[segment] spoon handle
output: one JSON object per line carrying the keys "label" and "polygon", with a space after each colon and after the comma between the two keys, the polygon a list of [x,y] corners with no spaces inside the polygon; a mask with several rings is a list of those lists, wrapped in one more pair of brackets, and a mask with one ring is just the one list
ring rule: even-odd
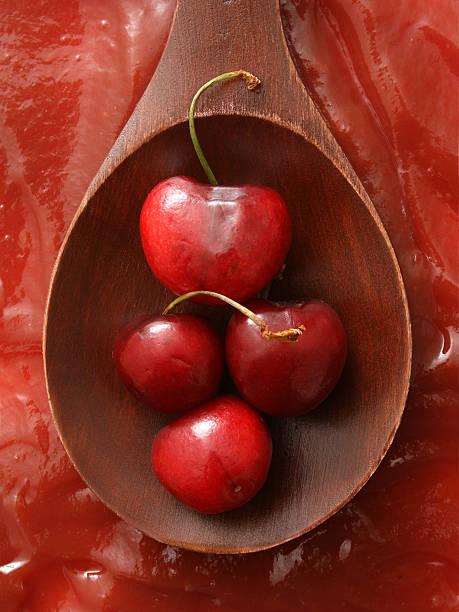
{"label": "spoon handle", "polygon": [[201,96],[196,116],[238,114],[266,119],[300,134],[329,158],[368,205],[369,199],[358,178],[301,81],[290,55],[284,33],[278,0],[178,0],[169,39],[157,69],[144,94],[89,189],[86,197],[87,201],[111,172],[121,161],[158,133],[178,123],[185,122],[192,97],[200,85],[218,74],[239,69],[247,70],[260,78],[262,85],[259,95],[255,95],[239,83],[223,83],[221,93],[215,87],[211,96]]}
{"label": "spoon handle", "polygon": [[147,141],[157,130],[179,121],[185,121],[191,99],[200,85],[217,75],[232,70],[244,69],[258,76],[262,82],[262,87],[259,95],[254,95],[239,83],[226,83],[220,87],[230,93],[218,94],[218,89],[214,87],[211,96],[203,95],[195,116],[204,116],[212,114],[238,114],[264,117],[271,120],[280,116],[289,123],[293,118],[290,113],[291,103],[303,88],[291,59],[283,31],[278,0],[251,0],[247,2],[239,0],[178,0],[169,39],[158,67],[137,108],[145,122],[136,125],[138,136],[142,137],[138,130],[144,130]]}
{"label": "spoon handle", "polygon": [[[284,85],[289,76],[296,72],[291,61],[283,30],[278,0],[252,0],[248,1],[234,0],[178,0],[173,24],[167,47],[157,72],[157,78],[169,85],[171,95],[179,87],[182,94],[176,97],[188,99],[190,94],[195,92],[198,85],[218,74],[238,69],[244,69],[257,75],[265,83],[278,81]],[[252,95],[241,96],[242,100],[254,100]],[[254,102],[253,107],[257,107],[260,102]]]}

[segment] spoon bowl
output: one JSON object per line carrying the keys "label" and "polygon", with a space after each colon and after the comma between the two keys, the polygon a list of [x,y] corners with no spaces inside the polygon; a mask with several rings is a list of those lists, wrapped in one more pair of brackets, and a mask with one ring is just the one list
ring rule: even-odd
{"label": "spoon bowl", "polygon": [[[392,247],[371,202],[300,82],[289,56],[283,36],[277,2],[227,3],[187,0],[178,4],[170,39],[153,80],[82,202],[61,250],[51,284],[45,323],[44,353],[49,398],[55,422],[64,445],[77,470],[104,503],[131,524],[157,540],[195,550],[220,553],[243,553],[271,547],[313,529],[345,504],[371,476],[390,445],[402,415],[409,383],[411,348],[409,317],[404,287]],[[196,125],[202,146],[221,184],[262,183],[279,191],[289,207],[293,225],[293,241],[283,280],[274,280],[269,297],[278,300],[318,297],[330,303],[340,315],[348,336],[349,353],[343,376],[328,400],[306,417],[268,420],[275,446],[270,474],[261,492],[244,507],[219,515],[201,515],[174,499],[158,482],[151,466],[151,446],[156,432],[172,418],[152,412],[134,399],[119,380],[111,357],[113,340],[122,327],[140,314],[159,313],[174,298],[152,275],[142,254],[138,226],[142,202],[156,183],[169,176],[181,174],[204,179],[187,132],[186,114],[194,89],[214,75],[235,67],[250,70],[262,78],[263,88],[259,96],[244,90],[240,83],[226,83],[216,89]],[[177,310],[206,313],[222,330],[231,313],[221,308],[206,308],[185,302]],[[195,61],[176,92],[169,76],[199,49],[206,60]],[[212,22],[217,33],[195,41],[200,24]],[[222,35],[237,32],[237,39]]]}

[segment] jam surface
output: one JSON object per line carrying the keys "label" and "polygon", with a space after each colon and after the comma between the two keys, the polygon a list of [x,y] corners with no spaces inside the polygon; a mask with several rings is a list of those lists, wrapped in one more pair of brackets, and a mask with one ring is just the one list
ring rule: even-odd
{"label": "jam surface", "polygon": [[0,6],[0,342],[0,609],[5,612],[182,611],[342,611],[347,612],[446,611],[459,609],[457,542],[458,331],[457,88],[459,69],[456,11],[451,0],[281,0],[284,26],[299,73],[310,90],[377,207],[397,252],[408,292],[413,322],[414,359],[411,389],[405,415],[390,451],[364,489],[334,517],[304,537],[277,548],[252,555],[220,556],[189,552],[153,541],[119,519],[99,502],[72,468],[54,429],[46,397],[41,348],[42,321],[52,265],[66,230],[89,183],[149,81],[166,42],[174,7],[173,0],[52,0],[15,2],[8,0]]}

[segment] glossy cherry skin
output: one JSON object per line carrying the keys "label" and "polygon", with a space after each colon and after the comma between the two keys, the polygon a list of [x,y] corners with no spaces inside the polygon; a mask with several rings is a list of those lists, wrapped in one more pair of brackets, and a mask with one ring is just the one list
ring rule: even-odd
{"label": "glossy cherry skin", "polygon": [[222,374],[224,361],[222,342],[213,328],[206,320],[198,316],[182,314],[143,316],[125,327],[114,341],[113,358],[120,377],[132,393],[143,403],[160,412],[169,413],[182,412],[198,406],[211,398],[216,394]]}
{"label": "glossy cherry skin", "polygon": [[215,398],[206,404],[181,416],[161,430],[155,438],[152,448],[152,464],[159,481],[180,501],[200,512],[214,514],[242,506],[260,490],[267,476],[272,456],[272,443],[269,431],[261,415],[243,400],[234,396],[228,395]]}
{"label": "glossy cherry skin", "polygon": [[273,332],[303,325],[305,330],[296,342],[290,343],[263,339],[258,327],[249,319],[236,311],[229,323],[226,336],[226,359],[232,377],[239,391],[246,400],[259,410],[275,416],[296,416],[307,412],[315,407],[327,397],[340,377],[346,358],[347,347],[346,336],[341,322],[335,311],[327,304],[318,300],[308,300],[280,306],[263,300],[253,300],[246,305],[264,320]]}
{"label": "glossy cherry skin", "polygon": [[[204,185],[188,177],[177,176],[162,181],[149,194],[143,206],[140,219],[140,233],[145,256],[154,274],[163,285],[178,295],[195,290],[209,290],[221,293],[240,302],[246,301],[262,289],[281,268],[291,243],[291,221],[285,202],[278,193],[268,187],[253,185],[231,187]],[[216,300],[201,296],[193,299],[201,303],[223,305]]]}

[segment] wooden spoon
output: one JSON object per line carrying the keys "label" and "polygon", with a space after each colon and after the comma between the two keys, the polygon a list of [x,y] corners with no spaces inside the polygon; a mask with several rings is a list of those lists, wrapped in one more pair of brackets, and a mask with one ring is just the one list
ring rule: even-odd
{"label": "wooden spoon", "polygon": [[[155,539],[194,550],[221,553],[242,553],[268,548],[301,535],[324,521],[350,500],[374,472],[391,443],[403,412],[409,382],[411,343],[408,307],[399,267],[385,231],[363,187],[299,79],[285,42],[277,0],[210,0],[179,0],[167,47],[151,83],[91,185],[77,213],[59,255],[51,285],[45,323],[44,356],[50,404],[61,439],[77,470],[103,502],[128,522]],[[236,81],[217,85],[200,98],[197,129],[204,150],[222,184],[261,183],[277,189],[287,201],[293,219],[294,237],[284,280],[273,282],[271,298],[319,297],[331,303],[340,314],[348,334],[349,354],[343,377],[328,401],[304,418],[269,420],[275,446],[271,471],[263,490],[244,507],[221,515],[201,515],[176,501],[156,480],[149,458],[154,435],[169,418],[153,413],[133,399],[116,376],[111,355],[113,339],[119,330],[139,313],[159,313],[173,297],[155,279],[143,259],[137,223],[144,198],[158,181],[179,173],[205,180],[188,136],[187,111],[193,95],[200,85],[218,74],[242,67],[263,80],[258,96]],[[225,310],[209,309],[209,314],[224,324]],[[195,312],[199,307],[187,304],[182,308]]]}

